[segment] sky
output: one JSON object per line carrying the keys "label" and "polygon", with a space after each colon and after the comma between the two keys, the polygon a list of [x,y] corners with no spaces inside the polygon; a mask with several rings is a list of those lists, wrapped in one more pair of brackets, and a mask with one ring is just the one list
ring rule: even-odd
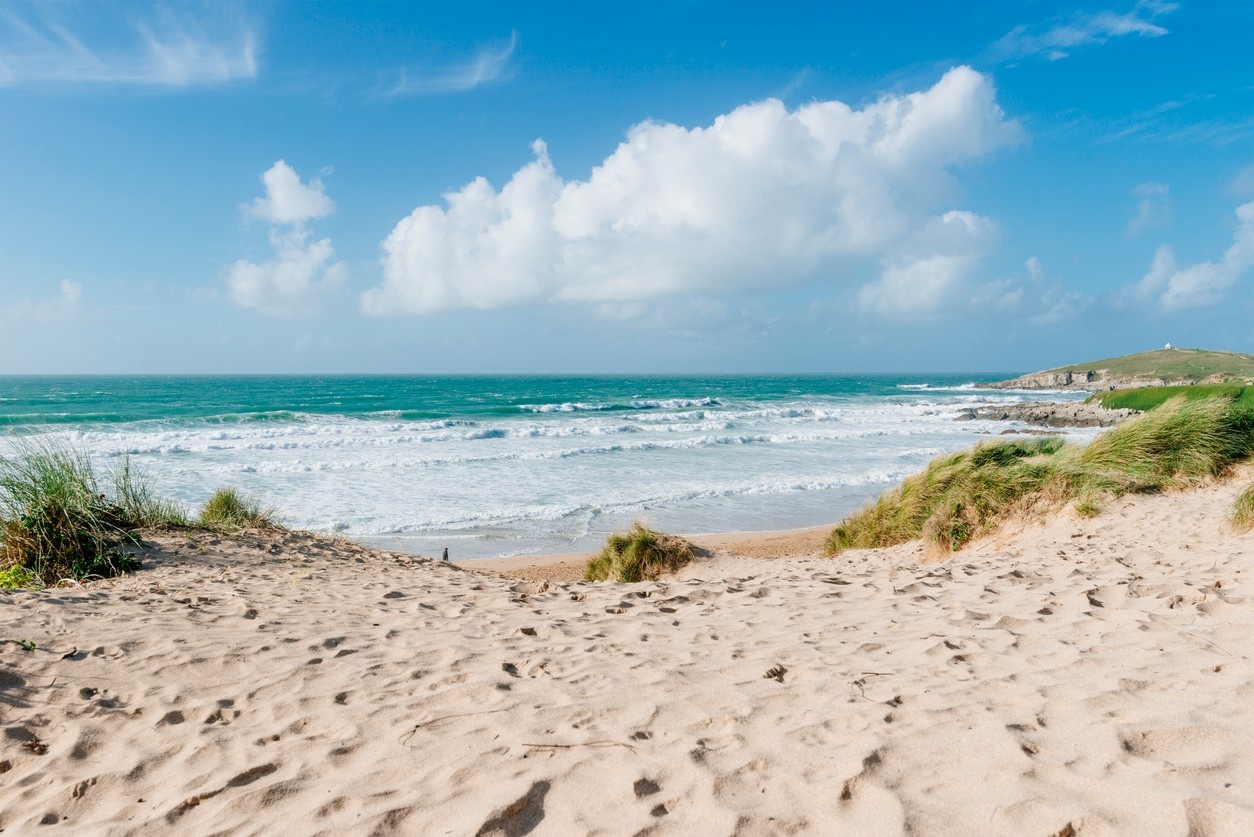
{"label": "sky", "polygon": [[864,2],[232,3],[0,2],[0,373],[750,373],[1021,372],[1173,345],[1254,353],[1254,4],[1243,0]]}

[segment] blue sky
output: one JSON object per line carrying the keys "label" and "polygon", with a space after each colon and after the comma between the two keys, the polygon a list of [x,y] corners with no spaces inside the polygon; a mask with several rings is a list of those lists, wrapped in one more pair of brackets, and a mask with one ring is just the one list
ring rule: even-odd
{"label": "blue sky", "polygon": [[0,3],[0,372],[756,372],[1021,371],[1173,344],[1254,352],[1254,3],[1171,2],[755,3]]}

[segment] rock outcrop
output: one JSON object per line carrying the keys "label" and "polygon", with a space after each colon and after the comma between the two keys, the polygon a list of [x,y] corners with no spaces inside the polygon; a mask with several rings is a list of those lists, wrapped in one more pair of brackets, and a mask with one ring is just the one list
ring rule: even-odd
{"label": "rock outcrop", "polygon": [[1033,373],[1009,380],[979,385],[983,388],[1000,389],[1041,390],[1043,389],[1085,391],[1093,392],[1110,390],[1167,385],[1169,382],[1161,378],[1130,377],[1111,374],[1106,368],[1093,370]]}
{"label": "rock outcrop", "polygon": [[1138,414],[1138,411],[1123,409],[1106,409],[1099,406],[1081,403],[1037,402],[1021,404],[982,406],[963,410],[957,421],[986,420],[1018,421],[1028,424],[1049,427],[1109,427]]}

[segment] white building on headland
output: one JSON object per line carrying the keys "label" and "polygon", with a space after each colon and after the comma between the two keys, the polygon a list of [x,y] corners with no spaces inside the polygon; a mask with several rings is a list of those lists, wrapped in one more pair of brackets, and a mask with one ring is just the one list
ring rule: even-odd
{"label": "white building on headland", "polygon": [[1169,342],[1167,342],[1164,347],[1165,350],[1171,350],[1175,347]]}

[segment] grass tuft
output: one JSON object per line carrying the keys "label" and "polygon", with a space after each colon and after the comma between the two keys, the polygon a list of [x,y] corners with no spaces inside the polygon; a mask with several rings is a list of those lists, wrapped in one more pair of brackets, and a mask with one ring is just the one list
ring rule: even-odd
{"label": "grass tuft", "polygon": [[944,551],[956,550],[1016,515],[1036,506],[1055,507],[1073,501],[1078,514],[1089,517],[1099,514],[1105,497],[1186,487],[1222,474],[1233,464],[1254,454],[1254,410],[1239,399],[1240,392],[1225,392],[1201,400],[1178,397],[1101,435],[1085,448],[1052,440],[990,444],[939,458],[870,505],[845,520],[829,536],[825,549],[831,556],[846,549],[888,546],[922,538]]}
{"label": "grass tuft", "polygon": [[197,521],[199,525],[221,531],[236,531],[248,528],[277,528],[273,510],[262,506],[259,500],[232,487],[226,487],[218,489],[200,510]]}
{"label": "grass tuft", "polygon": [[142,545],[137,530],[139,524],[121,503],[102,492],[87,455],[58,440],[17,437],[12,455],[0,458],[0,587],[53,585],[67,579],[78,580],[109,577],[138,568],[138,561],[126,553],[126,547]]}
{"label": "grass tuft", "polygon": [[1232,523],[1235,530],[1239,532],[1243,532],[1254,529],[1254,484],[1250,484],[1236,499],[1232,516]]}
{"label": "grass tuft", "polygon": [[695,547],[684,539],[651,530],[636,520],[627,534],[613,533],[601,553],[589,561],[585,573],[585,581],[616,580],[622,582],[634,582],[657,579],[664,573],[675,572],[693,560]]}
{"label": "grass tuft", "polygon": [[924,471],[909,478],[868,507],[847,519],[830,534],[825,548],[830,555],[847,549],[887,546],[924,538],[945,550],[957,550],[972,539],[989,531],[1006,511],[1045,486],[1053,472],[1048,461],[1064,447],[1057,438],[989,444],[935,459]]}
{"label": "grass tuft", "polygon": [[1195,485],[1204,479],[1220,475],[1233,464],[1254,453],[1254,411],[1238,404],[1234,395],[1229,394],[1198,400],[1178,397],[1098,437],[1075,457],[1059,465],[1075,496],[1088,497],[1109,492],[1115,494],[1152,492]]}
{"label": "grass tuft", "polygon": [[191,525],[186,508],[177,502],[155,496],[147,477],[132,466],[129,456],[124,456],[120,464],[113,471],[114,501],[129,519],[144,527],[172,526],[182,528]]}

